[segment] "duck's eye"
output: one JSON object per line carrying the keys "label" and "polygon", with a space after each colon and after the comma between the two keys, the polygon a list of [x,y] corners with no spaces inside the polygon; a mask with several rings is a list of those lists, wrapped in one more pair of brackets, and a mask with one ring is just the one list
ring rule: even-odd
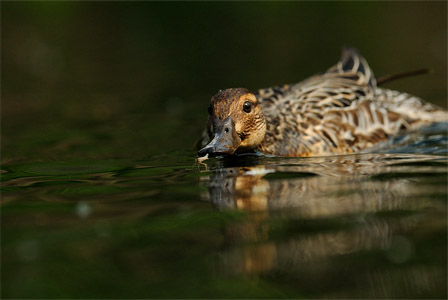
{"label": "duck's eye", "polygon": [[243,105],[243,109],[246,113],[250,113],[251,111],[252,106],[250,102],[249,101],[246,101],[246,103],[245,101]]}
{"label": "duck's eye", "polygon": [[208,111],[209,115],[212,115],[213,109],[213,107],[211,103],[208,107]]}

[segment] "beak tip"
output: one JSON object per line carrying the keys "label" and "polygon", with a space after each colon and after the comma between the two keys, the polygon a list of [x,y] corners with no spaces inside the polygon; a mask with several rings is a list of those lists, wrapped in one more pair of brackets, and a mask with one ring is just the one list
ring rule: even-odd
{"label": "beak tip", "polygon": [[231,155],[235,152],[230,150],[224,149],[217,149],[216,147],[212,146],[206,146],[198,151],[197,153],[198,157],[203,157],[207,155],[210,157],[214,157],[222,155]]}
{"label": "beak tip", "polygon": [[197,152],[198,157],[202,157],[206,155],[207,154],[211,153],[212,151],[211,152],[212,148],[210,147],[205,147],[201,149]]}

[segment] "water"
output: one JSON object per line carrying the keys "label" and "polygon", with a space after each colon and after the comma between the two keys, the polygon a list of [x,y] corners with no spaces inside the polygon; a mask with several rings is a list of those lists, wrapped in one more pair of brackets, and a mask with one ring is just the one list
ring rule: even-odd
{"label": "water", "polygon": [[[208,160],[202,165],[194,164],[194,152],[168,154],[137,161],[93,161],[86,164],[61,162],[4,165],[2,171],[2,252],[3,292],[5,297],[29,298],[38,295],[50,297],[175,298],[209,297],[230,298],[310,298],[446,298],[447,206],[446,176],[447,172],[446,138],[439,136],[439,150],[445,149],[444,155],[390,153],[308,158],[274,158],[246,155],[235,159],[225,158]],[[407,147],[431,140],[427,147],[433,149],[435,133],[425,132]],[[417,147],[418,152],[426,152],[425,148]]]}
{"label": "water", "polygon": [[288,2],[240,3],[210,2],[173,3],[151,2],[2,2],[1,130],[1,298],[99,298],[447,298],[447,124],[439,124],[395,138],[374,152],[355,155],[307,158],[279,158],[247,155],[232,159],[218,157],[197,165],[194,145],[204,127],[208,101],[217,90],[232,87],[261,88],[301,80],[334,64],[343,45],[358,47],[378,76],[429,67],[434,73],[389,83],[384,87],[409,92],[446,108],[446,2],[389,2]]}

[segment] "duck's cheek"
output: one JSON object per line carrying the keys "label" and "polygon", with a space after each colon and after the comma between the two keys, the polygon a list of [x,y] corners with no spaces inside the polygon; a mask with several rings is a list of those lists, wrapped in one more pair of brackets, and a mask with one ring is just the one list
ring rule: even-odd
{"label": "duck's cheek", "polygon": [[265,130],[254,130],[254,131],[247,135],[246,134],[240,145],[240,148],[255,148],[260,144],[261,144],[265,136]]}
{"label": "duck's cheek", "polygon": [[253,134],[246,136],[244,140],[242,142],[241,141],[240,148],[253,148],[257,147],[260,142],[256,134]]}

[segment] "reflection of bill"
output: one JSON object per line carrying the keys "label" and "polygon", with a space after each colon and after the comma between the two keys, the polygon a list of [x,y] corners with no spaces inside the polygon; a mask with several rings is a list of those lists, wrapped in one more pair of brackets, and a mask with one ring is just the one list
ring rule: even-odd
{"label": "reflection of bill", "polygon": [[[208,196],[215,207],[221,210],[237,209],[246,211],[249,215],[245,220],[228,224],[225,229],[226,236],[231,245],[222,255],[223,268],[230,272],[250,275],[284,272],[296,276],[304,282],[331,280],[332,273],[344,269],[359,268],[359,266],[344,266],[340,258],[374,252],[391,264],[404,264],[415,258],[415,241],[409,234],[422,225],[433,230],[445,226],[437,219],[424,212],[445,211],[446,203],[427,196],[429,181],[423,183],[424,174],[419,180],[402,174],[416,173],[416,168],[429,174],[447,172],[443,162],[438,166],[425,166],[426,156],[416,157],[381,155],[367,155],[275,161],[275,165],[265,162],[243,167],[224,167],[213,170],[207,183],[209,188]],[[421,276],[409,277],[405,288],[427,291],[435,284],[421,284],[424,277],[435,277],[442,269],[416,266],[408,268],[410,272]],[[396,280],[391,267],[380,271],[369,265],[362,275],[370,281],[356,283],[366,289],[379,290],[372,286],[382,280]],[[433,193],[444,193],[442,185],[430,186]],[[382,291],[386,296],[397,287],[388,284],[389,290]],[[357,274],[357,270],[350,270],[349,274]],[[352,280],[360,280],[355,276]]]}

